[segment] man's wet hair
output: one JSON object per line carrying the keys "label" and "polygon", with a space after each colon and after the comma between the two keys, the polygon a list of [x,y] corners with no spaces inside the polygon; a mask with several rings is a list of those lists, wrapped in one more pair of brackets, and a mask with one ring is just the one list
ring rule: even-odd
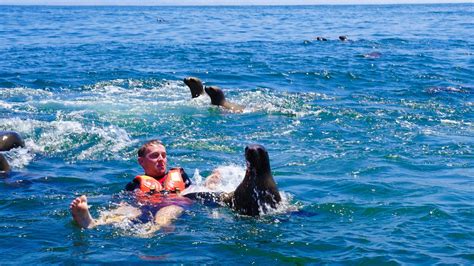
{"label": "man's wet hair", "polygon": [[151,140],[142,145],[140,149],[138,151],[138,157],[143,157],[145,155],[146,151],[149,146],[160,145],[164,147],[165,147],[163,143],[159,140],[158,139],[155,139]]}

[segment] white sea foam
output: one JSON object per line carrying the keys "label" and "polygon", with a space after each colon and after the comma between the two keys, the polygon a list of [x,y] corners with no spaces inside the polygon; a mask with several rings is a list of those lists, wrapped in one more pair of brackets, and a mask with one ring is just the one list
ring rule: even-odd
{"label": "white sea foam", "polygon": [[120,159],[122,157],[117,153],[134,143],[130,138],[128,134],[125,130],[115,126],[110,126],[105,128],[93,127],[90,129],[89,134],[93,134],[99,136],[100,140],[98,144],[95,145],[90,148],[83,151],[76,158],[80,160],[91,159],[101,159],[104,154],[109,157],[116,159]]}
{"label": "white sea foam", "polygon": [[[118,159],[125,159],[121,153],[125,149],[135,143],[124,129],[113,125],[105,126],[88,125],[78,121],[70,121],[56,120],[51,122],[28,119],[24,120],[16,118],[10,119],[0,119],[0,130],[14,130],[20,133],[25,139],[26,148],[33,153],[40,153],[52,155],[64,152],[68,152],[75,148],[79,148],[83,146],[90,146],[77,155],[68,157],[68,159],[76,160],[93,159],[107,159],[111,158]],[[31,161],[32,157],[22,161],[28,162]],[[64,115],[58,115],[60,119]],[[25,165],[25,163],[19,163],[19,165]]]}
{"label": "white sea foam", "polygon": [[[324,111],[320,109],[315,109],[310,103],[316,99],[323,100],[334,100],[334,98],[321,93],[290,93],[286,92],[282,93],[276,93],[266,89],[262,89],[255,91],[238,91],[235,101],[241,105],[245,106],[244,113],[258,112],[261,111],[269,113],[279,113],[298,117],[311,116],[318,116]],[[227,99],[233,101],[235,99]]]}
{"label": "white sea foam", "polygon": [[7,159],[9,163],[12,168],[22,168],[29,164],[34,158],[35,154],[31,152],[28,148],[16,148],[9,151],[5,152],[5,156]]}
{"label": "white sea foam", "polygon": [[245,168],[241,166],[233,165],[228,165],[224,166],[218,166],[215,170],[219,172],[221,176],[220,182],[215,189],[210,189],[205,186],[205,179],[200,174],[197,168],[194,173],[193,180],[195,181],[193,185],[187,189],[184,194],[196,192],[208,192],[212,191],[225,192],[229,192],[234,191],[236,187],[240,184],[245,175]]}
{"label": "white sea foam", "polygon": [[0,108],[8,109],[12,109],[13,107],[13,105],[9,103],[2,101],[0,101]]}
{"label": "white sea foam", "polygon": [[35,89],[24,87],[16,87],[14,88],[1,88],[0,91],[0,95],[2,98],[15,97],[24,97],[28,99],[31,99],[36,96],[48,97],[52,97],[53,93],[49,91],[41,89]]}

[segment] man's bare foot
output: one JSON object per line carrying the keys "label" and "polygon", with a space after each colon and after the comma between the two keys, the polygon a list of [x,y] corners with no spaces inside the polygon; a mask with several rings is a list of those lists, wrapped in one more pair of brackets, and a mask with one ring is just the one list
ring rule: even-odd
{"label": "man's bare foot", "polygon": [[194,98],[198,97],[204,93],[204,90],[203,85],[200,79],[195,77],[188,77],[183,80],[185,84],[189,87],[191,92],[192,98]]}
{"label": "man's bare foot", "polygon": [[83,196],[78,197],[71,202],[70,206],[70,210],[72,214],[74,221],[82,228],[91,228],[95,226],[95,222],[93,218],[91,216],[89,211],[89,207],[87,203],[87,198],[85,195],[81,195]]}

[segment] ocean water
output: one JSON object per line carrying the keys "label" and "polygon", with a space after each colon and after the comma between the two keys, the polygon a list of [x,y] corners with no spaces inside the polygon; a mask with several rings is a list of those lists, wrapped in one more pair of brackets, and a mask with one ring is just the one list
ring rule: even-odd
{"label": "ocean water", "polygon": [[[271,263],[275,265],[338,264],[382,265],[415,264],[450,264],[473,265],[474,256],[474,5],[470,4],[441,5],[221,7],[82,7],[0,6],[0,130],[15,130],[25,138],[26,147],[3,153],[13,167],[13,173],[0,179],[0,264],[80,264],[153,262],[175,264],[256,264]],[[256,143],[264,145],[269,153],[274,177],[285,199],[284,206],[276,212],[257,219],[237,215],[228,208],[194,204],[172,226],[146,238],[140,235],[140,226],[124,224],[81,230],[71,220],[67,205],[78,195],[87,194],[95,217],[124,199],[121,190],[141,170],[136,161],[136,152],[142,142],[157,137],[167,144],[170,166],[183,166],[197,185],[215,168],[222,169],[227,187],[235,187],[243,176],[245,165],[243,153],[246,145]],[[221,86],[229,100],[245,106],[244,113],[232,113],[210,105],[208,97],[192,99],[182,79],[188,76],[200,77],[207,85]],[[339,35],[348,35],[349,42],[338,41]],[[326,43],[314,40],[316,36],[327,37]]]}

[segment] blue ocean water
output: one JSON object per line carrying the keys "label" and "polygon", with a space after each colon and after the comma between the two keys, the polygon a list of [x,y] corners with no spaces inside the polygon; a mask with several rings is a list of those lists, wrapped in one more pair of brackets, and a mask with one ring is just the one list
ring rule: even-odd
{"label": "blue ocean water", "polygon": [[[474,4],[444,5],[217,7],[78,7],[0,6],[0,130],[15,130],[25,138],[26,147],[4,153],[13,168],[11,175],[0,180],[0,264],[77,264],[109,262],[128,263],[150,262],[196,264],[252,263],[295,264],[360,264],[364,265],[401,264],[474,264]],[[68,205],[76,195],[88,194],[93,215],[97,216],[120,200],[120,190],[141,170],[136,161],[136,151],[143,142],[157,137],[167,144],[170,166],[183,166],[197,184],[215,168],[220,168],[231,185],[238,183],[245,168],[243,153],[246,144],[259,143],[268,148],[274,177],[286,199],[287,210],[257,219],[240,216],[225,208],[194,204],[172,227],[145,238],[139,235],[139,228],[127,226],[104,226],[89,230],[78,229],[71,221]],[[221,86],[229,100],[245,106],[245,113],[231,113],[210,105],[207,98],[191,99],[189,91],[182,81],[185,76],[198,76],[208,85]],[[349,42],[338,41],[340,35],[348,36]],[[315,41],[316,36],[326,37],[328,41]]]}

